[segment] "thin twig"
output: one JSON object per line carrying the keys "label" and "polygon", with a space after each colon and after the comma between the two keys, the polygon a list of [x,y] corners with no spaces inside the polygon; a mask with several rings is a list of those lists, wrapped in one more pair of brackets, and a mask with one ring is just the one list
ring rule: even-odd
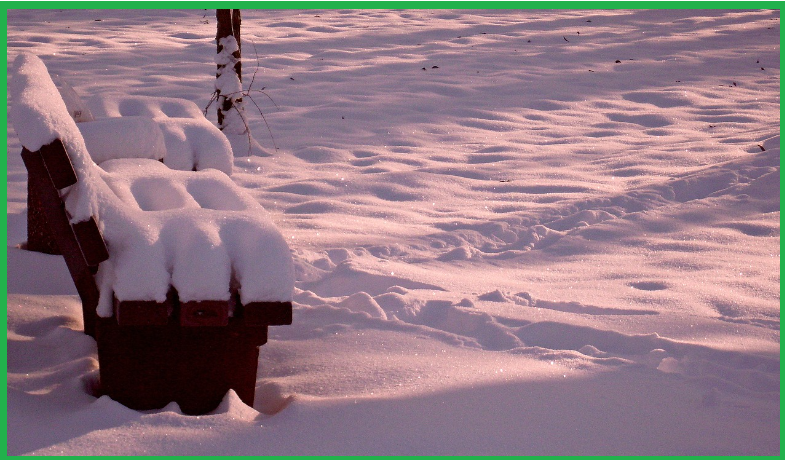
{"label": "thin twig", "polygon": [[252,76],[252,79],[248,87],[248,91],[251,91],[251,89],[255,80],[256,75],[260,67],[258,54],[254,40],[250,40],[254,49],[256,57],[256,61],[257,65],[254,72]]}
{"label": "thin twig", "polygon": [[236,95],[249,96],[251,92],[261,93],[265,96],[274,104],[277,109],[281,109],[280,108],[274,100],[267,93],[262,90],[240,90],[242,91],[238,91],[224,94],[223,95],[227,97]]}
{"label": "thin twig", "polygon": [[249,146],[248,147],[248,154],[250,157],[251,153],[251,149],[252,137],[250,133],[250,129],[248,124],[243,113],[233,104],[232,103],[232,108],[237,112],[243,122],[245,127],[245,131],[247,135],[248,139]]}
{"label": "thin twig", "polygon": [[215,90],[212,94],[210,100],[207,105],[203,110],[203,114],[206,118],[209,109],[213,102],[217,101],[219,94],[218,90]]}
{"label": "thin twig", "polygon": [[254,99],[249,95],[247,96],[257,108],[267,128],[271,138],[271,140],[276,151],[279,150],[275,141],[274,138],[273,134],[264,114],[263,113]]}

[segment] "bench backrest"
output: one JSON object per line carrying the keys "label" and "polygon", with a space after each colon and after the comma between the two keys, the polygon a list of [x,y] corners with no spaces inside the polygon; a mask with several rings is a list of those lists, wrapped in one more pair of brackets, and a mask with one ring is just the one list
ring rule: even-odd
{"label": "bench backrest", "polygon": [[59,139],[64,146],[71,164],[76,181],[66,195],[66,206],[72,223],[87,221],[98,212],[94,209],[95,184],[101,180],[100,175],[86,148],[83,138],[75,122],[72,118],[44,63],[37,57],[31,54],[23,53],[16,58],[13,64],[14,75],[10,83],[11,98],[14,102],[10,111],[10,117],[18,137],[24,148],[31,152],[35,152]]}

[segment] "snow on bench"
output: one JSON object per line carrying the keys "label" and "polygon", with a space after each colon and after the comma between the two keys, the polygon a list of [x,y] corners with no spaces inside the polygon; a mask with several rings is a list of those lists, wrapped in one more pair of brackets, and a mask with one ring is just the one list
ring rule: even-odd
{"label": "snow on bench", "polygon": [[[215,406],[228,388],[234,388],[242,400],[252,404],[258,346],[266,342],[266,325],[290,324],[294,271],[289,247],[262,207],[223,172],[209,168],[198,172],[173,170],[153,158],[106,158],[99,167],[90,155],[84,139],[42,61],[34,55],[22,54],[13,61],[10,94],[13,102],[10,117],[22,145],[34,202],[43,207],[50,233],[60,247],[83,302],[86,333],[97,334],[102,384],[109,395],[132,408],[157,408],[171,400],[179,401],[186,413],[201,413]],[[205,377],[226,372],[226,379]],[[184,329],[208,331],[204,333],[188,332]],[[136,326],[148,326],[144,333]]]}
{"label": "snow on bench", "polygon": [[96,95],[89,100],[90,112],[97,118],[93,121],[78,124],[89,152],[96,163],[118,158],[134,158],[141,154],[148,158],[162,160],[169,168],[188,171],[215,168],[231,176],[232,171],[233,153],[231,145],[225,135],[207,120],[194,102],[173,98],[121,95]]}
{"label": "snow on bench", "polygon": [[78,93],[61,77],[54,74],[52,78],[70,114],[76,122],[91,157],[99,165],[106,160],[124,158],[146,158],[160,160],[171,169],[186,170],[218,169],[228,175],[232,173],[233,152],[231,144],[224,134],[203,116],[202,111],[191,101],[175,98],[109,94],[93,95],[86,104]]}

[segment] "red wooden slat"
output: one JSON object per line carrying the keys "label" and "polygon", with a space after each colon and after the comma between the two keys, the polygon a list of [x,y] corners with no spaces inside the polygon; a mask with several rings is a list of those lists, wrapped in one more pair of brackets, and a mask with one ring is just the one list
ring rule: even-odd
{"label": "red wooden slat", "polygon": [[85,333],[91,336],[95,335],[95,323],[96,315],[95,310],[98,304],[99,292],[91,271],[84,258],[69,221],[65,208],[58,191],[51,178],[40,152],[31,152],[24,148],[21,155],[28,172],[28,180],[33,182],[37,190],[37,201],[49,227],[50,233],[64,257],[66,263],[82,302]]}
{"label": "red wooden slat", "polygon": [[250,302],[242,306],[242,316],[246,325],[288,325],[292,324],[292,306],[291,302]]}
{"label": "red wooden slat", "polygon": [[[36,174],[28,174],[27,219],[27,240],[25,249],[32,251],[58,255],[62,255],[55,240],[51,235],[50,227],[47,221],[43,207],[41,203],[40,190],[46,187],[51,187],[51,181],[48,175],[44,174],[43,178]],[[30,155],[29,150],[27,155]]]}
{"label": "red wooden slat", "polygon": [[74,233],[77,239],[86,263],[90,266],[96,266],[109,258],[108,250],[96,222],[94,218],[90,216],[90,219],[82,222],[77,223],[72,225]]}
{"label": "red wooden slat", "polygon": [[114,313],[118,326],[163,326],[169,323],[169,317],[174,309],[174,303],[170,300],[160,303],[153,301],[138,301],[130,300],[121,302],[116,299],[114,301]]}
{"label": "red wooden slat", "polygon": [[61,140],[57,139],[51,143],[41,147],[40,153],[52,182],[58,190],[76,183],[77,177],[70,159]]}
{"label": "red wooden slat", "polygon": [[229,322],[229,301],[194,301],[190,302],[180,302],[180,325],[184,327],[213,326],[227,326]]}

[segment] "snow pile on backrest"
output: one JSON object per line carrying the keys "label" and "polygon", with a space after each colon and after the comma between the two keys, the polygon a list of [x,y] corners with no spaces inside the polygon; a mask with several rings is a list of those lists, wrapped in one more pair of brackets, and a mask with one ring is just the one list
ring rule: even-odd
{"label": "snow pile on backrest", "polygon": [[64,141],[79,181],[65,191],[66,207],[75,222],[96,216],[111,257],[101,264],[96,276],[101,294],[98,311],[103,317],[112,316],[112,294],[119,300],[144,300],[165,301],[170,285],[176,288],[182,301],[203,300],[229,300],[231,279],[239,281],[241,302],[266,301],[291,301],[294,284],[294,270],[289,247],[263,208],[224,174],[215,170],[195,172],[175,171],[157,161],[148,159],[118,159],[105,161],[100,168],[91,160],[80,132],[57,91],[43,63],[35,56],[24,54],[15,59],[10,89],[13,101],[11,120],[23,145],[29,150],[34,151],[58,138]]}
{"label": "snow pile on backrest", "polygon": [[191,101],[174,98],[120,95],[97,95],[90,99],[89,104],[94,115],[100,119],[108,118],[147,117],[153,119],[158,125],[164,137],[166,152],[163,163],[173,169],[187,170],[215,168],[231,176],[233,164],[233,153],[231,145],[223,133],[205,118],[201,110]]}
{"label": "snow pile on backrest", "polygon": [[167,152],[163,133],[156,122],[146,117],[123,117],[121,118],[111,118],[79,123],[77,125],[83,137],[88,150],[94,162],[100,164],[107,160],[123,158],[143,158],[161,160],[165,158]]}
{"label": "snow pile on backrest", "polygon": [[118,94],[95,95],[88,101],[95,116],[99,118],[111,118],[133,116],[143,116],[151,118],[180,118],[205,119],[202,111],[191,101],[183,99],[163,97],[155,97]]}
{"label": "snow pile on backrest", "polygon": [[95,120],[92,113],[79,95],[64,79],[57,75],[51,75],[52,79],[73,119],[78,123],[86,122]]}
{"label": "snow pile on backrest", "polygon": [[78,182],[67,191],[65,197],[66,204],[74,222],[85,221],[95,214],[96,192],[93,187],[96,183],[94,164],[87,150],[82,137],[63,100],[52,80],[43,62],[35,56],[26,53],[18,55],[13,64],[14,76],[9,85],[9,91],[14,102],[10,112],[10,118],[22,145],[30,151],[36,151],[58,138],[62,140],[67,149],[77,175]]}

